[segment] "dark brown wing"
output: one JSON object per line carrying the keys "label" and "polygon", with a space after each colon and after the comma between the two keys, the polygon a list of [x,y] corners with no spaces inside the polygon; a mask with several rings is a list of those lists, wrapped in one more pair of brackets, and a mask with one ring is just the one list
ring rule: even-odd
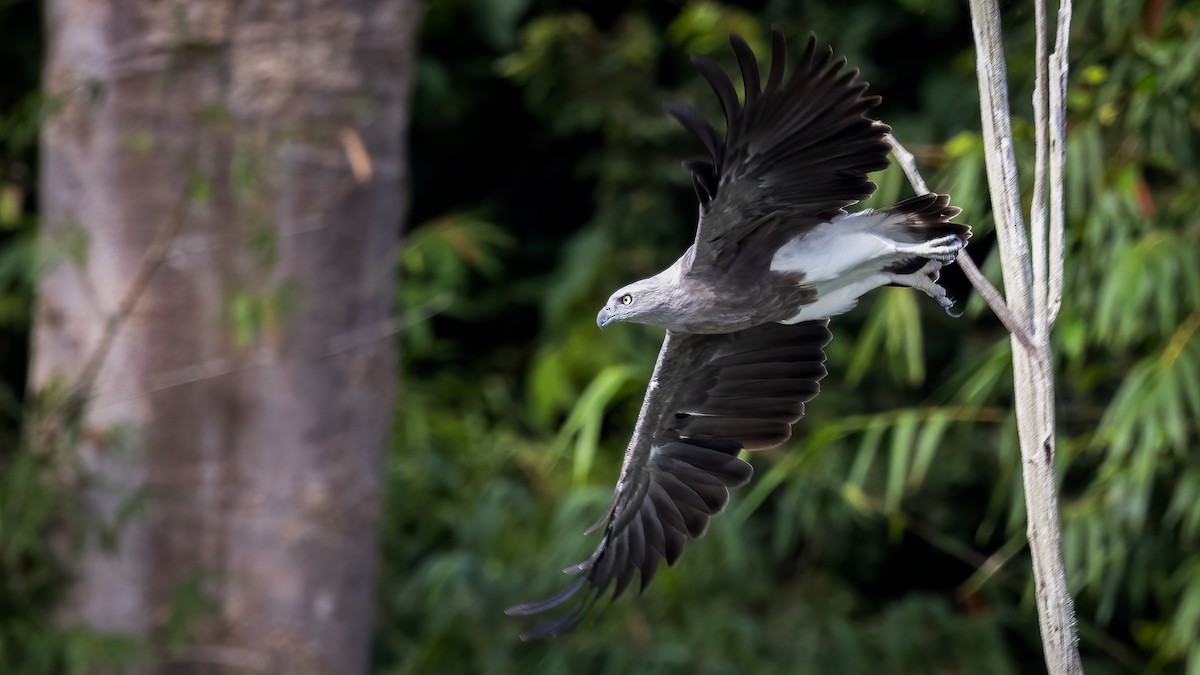
{"label": "dark brown wing", "polygon": [[[686,540],[704,535],[710,517],[720,512],[728,502],[728,489],[749,481],[752,467],[737,456],[740,449],[758,450],[778,445],[790,438],[792,425],[803,416],[805,404],[819,393],[819,382],[826,374],[823,348],[831,339],[826,320],[789,325],[770,323],[732,334],[708,335],[667,333],[617,483],[601,541],[589,559],[564,571],[582,576],[562,593],[548,599],[507,609],[509,615],[531,615],[556,608],[575,597],[571,610],[523,635],[524,640],[564,634],[575,628],[595,601],[613,587],[615,598],[621,595],[640,569],[640,587],[644,590],[663,558],[671,566],[680,557]],[[587,592],[576,598],[577,592],[586,586]]]}
{"label": "dark brown wing", "polygon": [[764,89],[760,84],[758,64],[750,48],[739,36],[730,37],[744,82],[744,104],[739,102],[731,78],[711,59],[699,55],[692,59],[716,93],[725,111],[726,131],[724,140],[696,109],[680,104],[668,104],[667,110],[704,143],[710,158],[687,162],[701,206],[693,266],[731,266],[749,240],[765,266],[776,249],[793,236],[845,212],[844,207],[870,196],[876,188],[866,175],[888,166],[887,126],[865,116],[879,102],[878,96],[864,96],[867,85],[857,81],[858,69],[847,69],[844,58],[834,60],[831,48],[818,49],[815,38],[810,38],[791,78],[785,82],[786,50],[782,33],[774,31],[771,69]]}

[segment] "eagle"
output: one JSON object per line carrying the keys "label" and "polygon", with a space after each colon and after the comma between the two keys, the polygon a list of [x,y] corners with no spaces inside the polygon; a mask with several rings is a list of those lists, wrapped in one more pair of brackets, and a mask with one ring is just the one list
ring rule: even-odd
{"label": "eagle", "polygon": [[724,138],[694,107],[669,102],[665,109],[702,142],[708,156],[686,161],[699,202],[699,220],[694,242],[671,267],[615,291],[596,316],[601,328],[617,322],[636,322],[667,329],[607,512],[588,532],[603,526],[603,534],[590,558],[563,571],[579,577],[558,595],[506,609],[507,615],[537,615],[571,603],[566,610],[521,636],[527,640],[562,635],[574,629],[611,587],[614,600],[630,586],[637,571],[643,592],[661,563],[676,564],[687,540],[703,537],[710,520],[728,504],[729,489],[749,482],[753,469],[738,453],[775,447],[787,441],[826,374],[824,348],[831,339],[828,318],[849,311],[864,293],[884,285],[912,287],[927,294],[949,313],[953,302],[937,282],[940,268],[952,263],[971,235],[968,225],[949,222],[960,213],[946,195],[926,194],[881,209],[845,210],[875,192],[867,174],[888,167],[888,126],[867,116],[880,102],[845,62],[811,36],[790,78],[785,78],[786,50],[783,33],[774,30],[769,74],[764,86],[755,54],[742,38],[730,37],[745,92],[740,102],[731,77],[710,57],[694,56],[692,62],[714,90],[725,114]]}

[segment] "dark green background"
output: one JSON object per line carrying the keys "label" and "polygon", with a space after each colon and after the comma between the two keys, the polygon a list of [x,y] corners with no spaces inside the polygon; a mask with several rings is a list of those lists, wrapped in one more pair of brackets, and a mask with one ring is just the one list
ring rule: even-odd
{"label": "dark green background", "polygon": [[[984,174],[969,16],[965,3],[936,0],[816,0],[755,3],[490,0],[436,0],[426,5],[414,99],[411,214],[401,259],[402,387],[389,475],[374,665],[377,673],[1019,673],[1043,669],[1027,557],[1006,334],[955,270],[944,281],[968,311],[957,321],[914,292],[883,288],[833,324],[829,378],[787,447],[755,455],[756,476],[673,570],[662,570],[645,596],[622,598],[567,639],[524,645],[502,607],[556,591],[565,580],[558,570],[585,557],[596,543],[579,535],[605,508],[661,335],[641,325],[595,329],[594,314],[612,290],[673,261],[692,236],[696,207],[681,159],[701,150],[660,108],[665,99],[688,100],[715,116],[717,104],[686,58],[704,52],[732,65],[727,33],[740,32],[761,55],[770,26],[783,27],[796,50],[811,31],[835,46],[885,100],[878,113],[918,156],[933,189],[950,192],[975,230],[969,250],[992,279],[999,280]],[[1079,1],[1070,53],[1066,299],[1055,334],[1065,548],[1088,673],[1200,673],[1200,191],[1197,182],[1200,2]],[[42,17],[32,0],[0,0],[0,330],[0,659],[9,673],[56,673],[149,648],[117,637],[52,628],[49,619],[66,580],[49,556],[42,531],[70,515],[71,497],[60,493],[48,468],[18,445],[36,257],[36,127],[52,105],[38,96]],[[1031,173],[1032,5],[1010,1],[1003,6],[1019,158],[1028,184]],[[877,175],[879,205],[911,194],[900,172]],[[39,509],[9,508],[19,486]]]}

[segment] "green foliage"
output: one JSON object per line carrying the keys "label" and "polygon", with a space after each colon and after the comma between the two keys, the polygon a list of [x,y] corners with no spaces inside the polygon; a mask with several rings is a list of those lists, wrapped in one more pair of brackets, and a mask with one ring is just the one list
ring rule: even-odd
{"label": "green foliage", "polygon": [[[78,440],[78,406],[67,387],[51,385],[27,406],[30,445],[0,445],[0,580],[0,659],[14,672],[31,675],[83,674],[106,668],[117,670],[127,667],[143,653],[144,645],[130,637],[56,625],[53,615],[70,586],[66,563],[78,549],[82,536],[106,538],[135,510],[135,503],[119,510],[114,523],[95,522],[93,527],[79,527],[92,517],[80,500],[81,473],[73,450]],[[6,429],[15,427],[20,413],[2,416]]]}
{"label": "green foliage", "polygon": [[[881,113],[919,158],[934,189],[950,192],[975,230],[971,250],[989,278],[998,279],[978,122],[972,45],[964,5],[926,0],[839,2],[557,4],[522,0],[439,0],[427,4],[413,113],[413,225],[399,257],[402,378],[394,447],[389,457],[374,671],[380,673],[823,673],[1034,672],[1042,667],[1027,556],[1007,336],[952,269],[943,278],[967,310],[957,322],[915,293],[885,288],[833,323],[829,378],[787,447],[752,456],[758,474],[675,569],[662,570],[644,596],[619,600],[569,638],[526,645],[502,608],[558,590],[566,579],[554,571],[585,557],[596,543],[578,534],[606,508],[661,334],[640,326],[595,330],[593,315],[612,288],[659,270],[689,244],[696,210],[681,160],[699,149],[660,109],[664,97],[688,101],[716,118],[718,107],[685,55],[702,51],[731,66],[726,33],[741,32],[761,54],[768,26],[781,25],[797,45],[811,30],[851,59],[886,99]],[[1067,292],[1055,336],[1066,557],[1077,604],[1088,673],[1200,673],[1200,364],[1200,145],[1200,4],[1080,0],[1074,24],[1067,152]],[[86,260],[88,237],[68,223],[36,253],[36,130],[50,103],[37,92],[39,3],[0,1],[0,56],[13,75],[0,85],[0,353],[0,659],[6,673],[73,673],[148,658],[147,644],[55,626],[51,617],[69,582],[49,536],[80,511],[70,465],[59,454],[20,449],[32,289],[38,269],[57,260]],[[1018,158],[1030,168],[1031,7],[1006,6]],[[268,338],[293,299],[283,287],[233,295],[224,317],[239,345]],[[154,639],[168,655],[212,608],[197,586],[184,585]],[[242,143],[229,170],[232,192],[251,212],[257,150]],[[270,268],[279,242],[248,213],[246,241]],[[908,195],[901,173],[888,169],[869,207]],[[214,196],[209,179],[197,175],[185,195],[200,205]],[[216,105],[201,111],[197,122],[221,130],[231,113]],[[153,136],[125,138],[134,152],[153,152]]]}
{"label": "green foliage", "polygon": [[[686,65],[685,52],[702,51],[730,64],[725,35],[735,29],[757,45],[771,22],[802,38],[811,30],[851,57],[885,98],[885,118],[918,154],[933,188],[950,192],[975,230],[972,250],[988,277],[998,280],[976,103],[972,49],[964,8],[947,2],[771,3],[761,12],[699,0],[668,8],[565,12],[530,4],[516,36],[463,56],[446,47],[456,4],[433,3],[426,38],[417,102],[436,96],[446,110],[466,110],[488,62],[517,92],[494,95],[533,139],[507,170],[541,176],[540,190],[516,198],[543,209],[512,208],[496,193],[426,212],[405,254],[404,331],[404,393],[389,480],[394,501],[427,506],[416,512],[391,504],[384,566],[413,573],[386,576],[376,658],[380,672],[1029,672],[1042,667],[1032,602],[1007,338],[981,301],[970,293],[964,320],[952,321],[917,294],[887,288],[833,323],[829,377],[788,447],[752,458],[759,473],[675,569],[662,571],[644,597],[620,601],[568,639],[522,646],[500,608],[559,588],[556,570],[588,555],[594,543],[575,534],[603,513],[660,339],[656,331],[626,325],[599,334],[590,318],[611,289],[663,267],[688,244],[695,210],[678,159],[698,151],[659,109],[664,96],[717,112],[705,85]],[[1200,435],[1200,309],[1196,81],[1200,3],[1159,6],[1092,0],[1076,6],[1069,101],[1067,291],[1056,334],[1066,554],[1079,608],[1085,661],[1090,673],[1200,672],[1200,580],[1194,555],[1200,526],[1200,466],[1193,450]],[[1019,160],[1032,180],[1031,92],[1032,10],[1013,6],[1009,34]],[[477,245],[433,246],[438,221],[465,212],[487,214],[485,227],[457,230]],[[871,207],[909,194],[898,170],[878,175]],[[953,295],[968,295],[964,281],[946,272]],[[561,167],[553,178],[536,172],[538,162]],[[554,199],[557,192],[573,195],[570,207]]]}

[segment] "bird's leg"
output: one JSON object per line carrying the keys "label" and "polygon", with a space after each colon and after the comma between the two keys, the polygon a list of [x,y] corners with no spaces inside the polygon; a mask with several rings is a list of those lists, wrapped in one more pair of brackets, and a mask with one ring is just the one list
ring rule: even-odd
{"label": "bird's leg", "polygon": [[954,301],[947,296],[946,290],[935,282],[942,264],[936,260],[932,260],[918,271],[909,274],[883,273],[890,283],[910,287],[922,291],[937,302],[951,317],[958,318],[962,313],[956,314],[951,311]]}
{"label": "bird's leg", "polygon": [[896,252],[901,254],[921,257],[936,261],[942,264],[948,264],[954,261],[959,251],[964,247],[965,243],[961,238],[955,235],[948,235],[923,242],[914,244],[901,244],[896,247]]}

